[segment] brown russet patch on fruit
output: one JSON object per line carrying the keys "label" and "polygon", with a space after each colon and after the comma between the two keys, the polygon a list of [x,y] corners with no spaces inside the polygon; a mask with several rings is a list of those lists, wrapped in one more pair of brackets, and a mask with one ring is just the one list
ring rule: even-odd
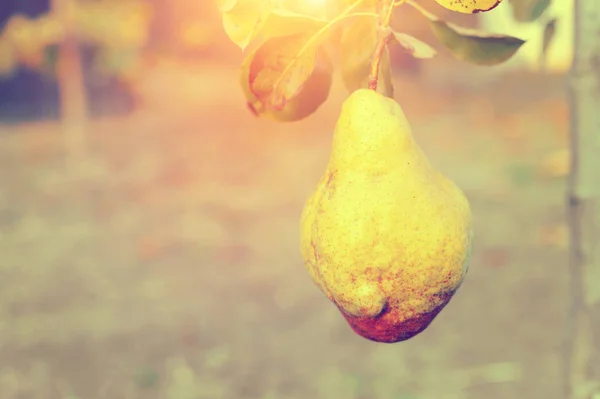
{"label": "brown russet patch on fruit", "polygon": [[424,331],[451,299],[453,293],[448,293],[441,296],[442,301],[436,306],[431,306],[432,310],[426,313],[414,312],[414,316],[407,317],[396,307],[387,306],[379,316],[375,318],[363,317],[354,317],[342,311],[341,312],[355,333],[363,337],[372,341],[384,343],[394,343],[407,340],[415,336]]}

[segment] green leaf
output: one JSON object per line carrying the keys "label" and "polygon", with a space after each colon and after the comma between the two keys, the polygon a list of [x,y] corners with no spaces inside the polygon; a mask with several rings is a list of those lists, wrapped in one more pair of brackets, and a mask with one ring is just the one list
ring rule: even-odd
{"label": "green leaf", "polygon": [[314,17],[297,13],[283,9],[270,10],[265,16],[262,28],[257,35],[264,39],[269,39],[274,37],[285,36],[310,32],[315,32],[327,25],[327,21]]}
{"label": "green leaf", "polygon": [[551,0],[510,0],[513,12],[513,17],[519,22],[532,22],[536,20],[547,10],[551,3]]}
{"label": "green leaf", "polygon": [[474,64],[490,66],[502,63],[510,59],[525,42],[524,40],[510,36],[494,34],[489,34],[471,29],[467,29],[439,19],[430,19],[430,23],[436,36],[444,46],[448,48],[457,59]]}
{"label": "green leaf", "polygon": [[231,40],[243,50],[257,37],[259,31],[263,28],[266,16],[270,9],[270,3],[264,0],[237,0],[232,7],[231,2],[225,2],[224,8],[231,7],[228,11],[222,13],[222,21],[225,32]]}
{"label": "green leaf", "polygon": [[255,115],[281,121],[296,121],[304,118],[316,111],[319,107],[328,97],[332,81],[333,68],[328,55],[318,43],[307,45],[309,39],[307,35],[298,34],[282,37],[278,37],[269,39],[245,58],[241,70],[241,83],[249,108]]}
{"label": "green leaf", "polygon": [[405,49],[409,53],[414,57],[422,59],[434,57],[437,53],[432,47],[416,38],[410,35],[403,33],[393,32],[392,38],[392,42],[396,43]]}

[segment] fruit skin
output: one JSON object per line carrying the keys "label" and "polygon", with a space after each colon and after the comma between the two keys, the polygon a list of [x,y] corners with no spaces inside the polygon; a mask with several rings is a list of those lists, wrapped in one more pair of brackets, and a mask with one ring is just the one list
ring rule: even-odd
{"label": "fruit skin", "polygon": [[444,7],[450,10],[463,13],[470,14],[489,11],[501,4],[502,0],[434,0],[439,4]]}
{"label": "fruit skin", "polygon": [[301,251],[305,266],[312,279],[338,308],[356,333],[372,341],[391,343],[409,339],[424,330],[449,301],[461,284],[467,272],[471,252],[472,218],[468,201],[458,187],[433,167],[412,137],[411,129],[400,107],[394,100],[368,89],[358,89],[344,103],[335,129],[330,161],[316,189],[306,202],[301,219]]}

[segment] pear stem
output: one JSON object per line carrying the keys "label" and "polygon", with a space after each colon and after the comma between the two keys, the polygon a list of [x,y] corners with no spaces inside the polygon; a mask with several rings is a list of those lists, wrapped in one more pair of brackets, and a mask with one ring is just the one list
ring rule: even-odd
{"label": "pear stem", "polygon": [[388,0],[386,2],[387,10],[380,21],[380,36],[377,44],[372,62],[368,86],[372,90],[377,90],[378,78],[381,60],[391,34],[390,25],[393,10],[407,1],[405,0]]}

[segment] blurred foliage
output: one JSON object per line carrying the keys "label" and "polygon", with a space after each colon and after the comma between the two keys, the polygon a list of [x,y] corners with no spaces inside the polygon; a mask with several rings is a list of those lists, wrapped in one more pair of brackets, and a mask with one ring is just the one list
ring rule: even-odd
{"label": "blurred foliage", "polygon": [[553,0],[510,0],[510,4],[512,9],[512,15],[515,21],[519,23],[535,25],[539,25],[538,29],[542,32],[539,47],[539,67],[546,68],[548,61],[548,52],[551,45],[554,41],[556,36],[556,29],[557,23],[565,22],[562,15],[553,15],[552,4],[553,6]]}
{"label": "blurred foliage", "polygon": [[[90,2],[74,2],[75,33],[81,46],[91,46],[100,49],[94,62],[98,69],[106,74],[115,75],[126,73],[135,63],[140,51],[147,43],[150,23],[152,16],[152,9],[148,2],[140,0],[105,0]],[[0,35],[0,78],[9,76],[21,65],[45,73],[53,73],[56,60],[56,47],[65,40],[66,30],[54,13],[49,13],[33,18],[20,14],[15,14],[6,23]]]}
{"label": "blurred foliage", "polygon": [[540,61],[540,65],[544,65],[549,46],[554,38],[557,18],[551,18],[547,16],[547,12],[552,2],[551,0],[510,0],[513,12],[513,16],[517,22],[535,22],[540,23],[544,26],[542,28],[544,32],[543,37]]}

